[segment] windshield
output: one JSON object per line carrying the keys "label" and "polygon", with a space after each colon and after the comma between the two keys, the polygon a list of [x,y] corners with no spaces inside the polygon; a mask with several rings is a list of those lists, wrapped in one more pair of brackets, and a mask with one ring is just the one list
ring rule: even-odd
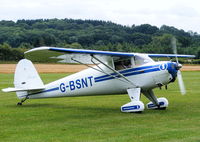
{"label": "windshield", "polygon": [[147,63],[151,63],[154,62],[148,55],[142,54],[137,54],[139,55],[135,55],[134,59],[135,61],[135,65],[142,65]]}

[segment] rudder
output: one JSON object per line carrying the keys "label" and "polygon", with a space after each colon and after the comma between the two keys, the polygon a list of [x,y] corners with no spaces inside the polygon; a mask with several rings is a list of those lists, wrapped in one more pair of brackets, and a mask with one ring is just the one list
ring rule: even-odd
{"label": "rudder", "polygon": [[33,64],[30,60],[24,59],[23,59],[18,62],[18,63],[15,70],[14,80],[14,84],[15,88],[10,88],[2,89],[2,91],[7,92],[16,92],[17,96],[21,99],[26,97],[27,96],[29,91],[34,91],[41,90],[45,89],[44,85],[40,77]]}
{"label": "rudder", "polygon": [[[31,61],[26,59],[21,59],[17,65],[15,72],[14,79],[14,84],[15,88],[22,88],[30,90],[40,89],[44,88],[44,85],[39,75]],[[21,96],[27,95],[27,91],[19,91],[21,92],[16,92],[18,97],[21,98]]]}

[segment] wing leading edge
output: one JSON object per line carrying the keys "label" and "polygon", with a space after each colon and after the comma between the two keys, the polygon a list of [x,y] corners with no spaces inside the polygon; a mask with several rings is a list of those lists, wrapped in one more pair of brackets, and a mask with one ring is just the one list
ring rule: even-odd
{"label": "wing leading edge", "polygon": [[98,55],[116,56],[134,56],[134,53],[117,52],[105,51],[94,50],[78,49],[64,48],[56,47],[37,47],[39,48],[35,48],[25,52],[25,54],[28,53],[35,51],[46,50],[60,52],[67,53],[65,54],[70,53],[83,54]]}
{"label": "wing leading edge", "polygon": [[195,58],[195,55],[186,55],[176,54],[178,55],[172,54],[148,54],[149,57],[168,57],[172,58],[176,57],[183,58]]}
{"label": "wing leading edge", "polygon": [[[104,59],[107,60],[107,57],[130,57],[135,56],[140,54],[144,54],[149,56],[150,57],[167,57],[174,58],[172,57],[187,58],[193,58],[196,56],[192,55],[183,55],[165,54],[155,54],[137,53],[133,53],[119,52],[103,51],[95,50],[77,49],[66,48],[52,47],[38,47],[25,52],[25,54],[30,54],[36,52],[40,52],[45,51],[40,55],[45,56],[46,56],[46,52],[49,51],[51,51],[51,54],[47,57],[52,59],[56,59],[60,60],[57,62],[74,63],[70,61],[73,57],[79,57],[81,61],[85,60],[92,55],[98,56],[102,58],[100,59]],[[58,53],[56,55],[52,54],[52,52]],[[39,55],[37,54],[33,54],[34,56]]]}

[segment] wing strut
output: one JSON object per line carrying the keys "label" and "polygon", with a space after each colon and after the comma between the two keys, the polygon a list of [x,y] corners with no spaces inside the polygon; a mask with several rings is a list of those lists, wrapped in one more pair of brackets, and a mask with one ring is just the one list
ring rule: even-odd
{"label": "wing strut", "polygon": [[[104,72],[89,65],[85,64],[80,61],[77,60],[73,58],[70,59],[76,62],[86,66],[93,69],[102,73],[104,73]],[[95,65],[96,65],[96,64],[95,63]]]}
{"label": "wing strut", "polygon": [[126,82],[127,84],[127,81],[125,81],[113,75],[106,73],[102,68],[98,66],[99,65],[93,62],[95,61],[90,60],[100,69],[97,69],[89,65],[85,64],[80,61],[77,60],[73,58],[70,59],[76,62],[86,66],[100,72],[112,77],[113,77],[123,82]]}
{"label": "wing strut", "polygon": [[136,88],[139,86],[136,85],[123,75],[108,65],[103,62],[94,56],[92,55],[91,54],[92,58],[93,58],[104,65],[105,66],[111,70],[115,73],[117,74],[125,80]]}

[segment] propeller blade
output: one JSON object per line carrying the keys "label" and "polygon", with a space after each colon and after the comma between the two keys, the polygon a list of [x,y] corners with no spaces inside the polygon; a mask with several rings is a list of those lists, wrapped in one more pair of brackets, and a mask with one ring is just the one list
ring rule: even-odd
{"label": "propeller blade", "polygon": [[184,84],[181,72],[182,71],[178,70],[177,75],[179,86],[181,94],[184,95],[186,94],[186,90]]}
{"label": "propeller blade", "polygon": [[[172,37],[171,41],[173,52],[176,56],[177,54],[177,49],[176,42],[176,38],[174,37]],[[179,63],[178,60],[177,55],[176,58],[176,62]]]}
{"label": "propeller blade", "polygon": [[[178,70],[177,74],[178,82],[181,94],[184,95],[186,94],[186,90],[184,84],[181,72],[182,71]],[[183,66],[180,64],[179,65],[178,57],[177,57],[177,53],[176,38],[174,37],[172,37],[171,42],[172,47],[174,55],[176,55],[175,57],[176,57],[177,68],[179,69]]]}
{"label": "propeller blade", "polygon": [[172,37],[171,42],[173,50],[173,53],[176,54],[177,54],[176,39],[175,37]]}

